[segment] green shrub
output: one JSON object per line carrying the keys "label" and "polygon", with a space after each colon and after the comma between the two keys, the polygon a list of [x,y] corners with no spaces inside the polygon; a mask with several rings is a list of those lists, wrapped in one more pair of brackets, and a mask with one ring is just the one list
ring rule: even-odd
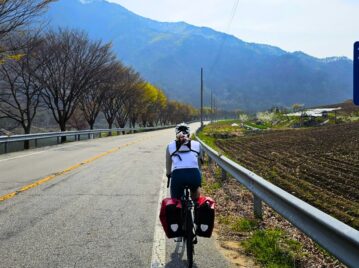
{"label": "green shrub", "polygon": [[237,218],[230,226],[231,230],[235,231],[236,232],[248,232],[253,230],[258,226],[258,222],[256,220],[243,218]]}
{"label": "green shrub", "polygon": [[300,243],[292,239],[286,238],[283,231],[277,229],[273,230],[259,230],[254,232],[253,235],[243,242],[242,243],[244,247],[246,252],[253,255],[257,260],[259,262],[266,267],[279,267],[283,268],[288,267],[296,267],[300,259],[300,255],[301,247]]}
{"label": "green shrub", "polygon": [[232,231],[237,232],[248,232],[253,230],[258,227],[258,223],[256,220],[252,219],[247,219],[242,217],[230,215],[226,216],[219,216],[218,219],[218,223],[221,224],[228,226]]}

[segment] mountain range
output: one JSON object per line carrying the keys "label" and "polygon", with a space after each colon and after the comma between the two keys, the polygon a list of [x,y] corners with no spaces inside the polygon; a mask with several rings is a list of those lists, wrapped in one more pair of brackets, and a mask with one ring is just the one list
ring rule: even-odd
{"label": "mountain range", "polygon": [[219,107],[227,109],[240,109],[250,111],[262,110],[276,105],[289,106],[295,103],[300,103],[310,106],[339,102],[352,97],[352,61],[344,57],[334,57],[321,59],[313,57],[302,52],[291,53],[274,46],[246,42],[234,36],[219,32],[206,27],[197,27],[184,22],[161,22],[142,17],[126,9],[120,5],[102,0],[60,0],[52,4],[45,16],[50,22],[50,27],[64,27],[85,30],[92,39],[101,39],[106,42],[112,42],[113,48],[120,60],[136,69],[148,81],[163,89],[169,98],[187,102],[197,106],[200,102],[200,68],[204,67],[205,103],[208,104],[211,89],[216,99]]}

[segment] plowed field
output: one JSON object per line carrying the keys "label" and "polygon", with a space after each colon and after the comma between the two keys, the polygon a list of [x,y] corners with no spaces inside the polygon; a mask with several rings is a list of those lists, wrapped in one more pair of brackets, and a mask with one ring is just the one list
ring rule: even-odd
{"label": "plowed field", "polygon": [[317,128],[288,130],[265,131],[233,138],[216,140],[216,145],[237,162],[278,186],[359,230],[359,123],[351,123],[349,124],[334,125]]}

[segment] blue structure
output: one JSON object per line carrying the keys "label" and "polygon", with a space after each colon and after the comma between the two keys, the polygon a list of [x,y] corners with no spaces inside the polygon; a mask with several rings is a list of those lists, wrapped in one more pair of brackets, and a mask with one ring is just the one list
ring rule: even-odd
{"label": "blue structure", "polygon": [[353,94],[354,99],[354,103],[357,105],[359,105],[359,41],[354,44],[354,56],[353,60],[354,66],[354,70],[353,74],[354,78],[354,96]]}

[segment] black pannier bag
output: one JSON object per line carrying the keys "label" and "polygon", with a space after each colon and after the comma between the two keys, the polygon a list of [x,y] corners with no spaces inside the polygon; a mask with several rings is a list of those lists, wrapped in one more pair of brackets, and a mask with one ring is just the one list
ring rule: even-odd
{"label": "black pannier bag", "polygon": [[213,199],[209,197],[206,197],[202,196],[197,201],[198,205],[195,212],[195,224],[197,225],[196,232],[197,235],[203,237],[211,237],[214,226],[215,212],[215,203]]}
{"label": "black pannier bag", "polygon": [[160,214],[160,220],[167,237],[170,238],[180,237],[183,236],[183,232],[181,224],[182,206],[181,202],[179,199],[171,198],[165,198],[162,202]]}

